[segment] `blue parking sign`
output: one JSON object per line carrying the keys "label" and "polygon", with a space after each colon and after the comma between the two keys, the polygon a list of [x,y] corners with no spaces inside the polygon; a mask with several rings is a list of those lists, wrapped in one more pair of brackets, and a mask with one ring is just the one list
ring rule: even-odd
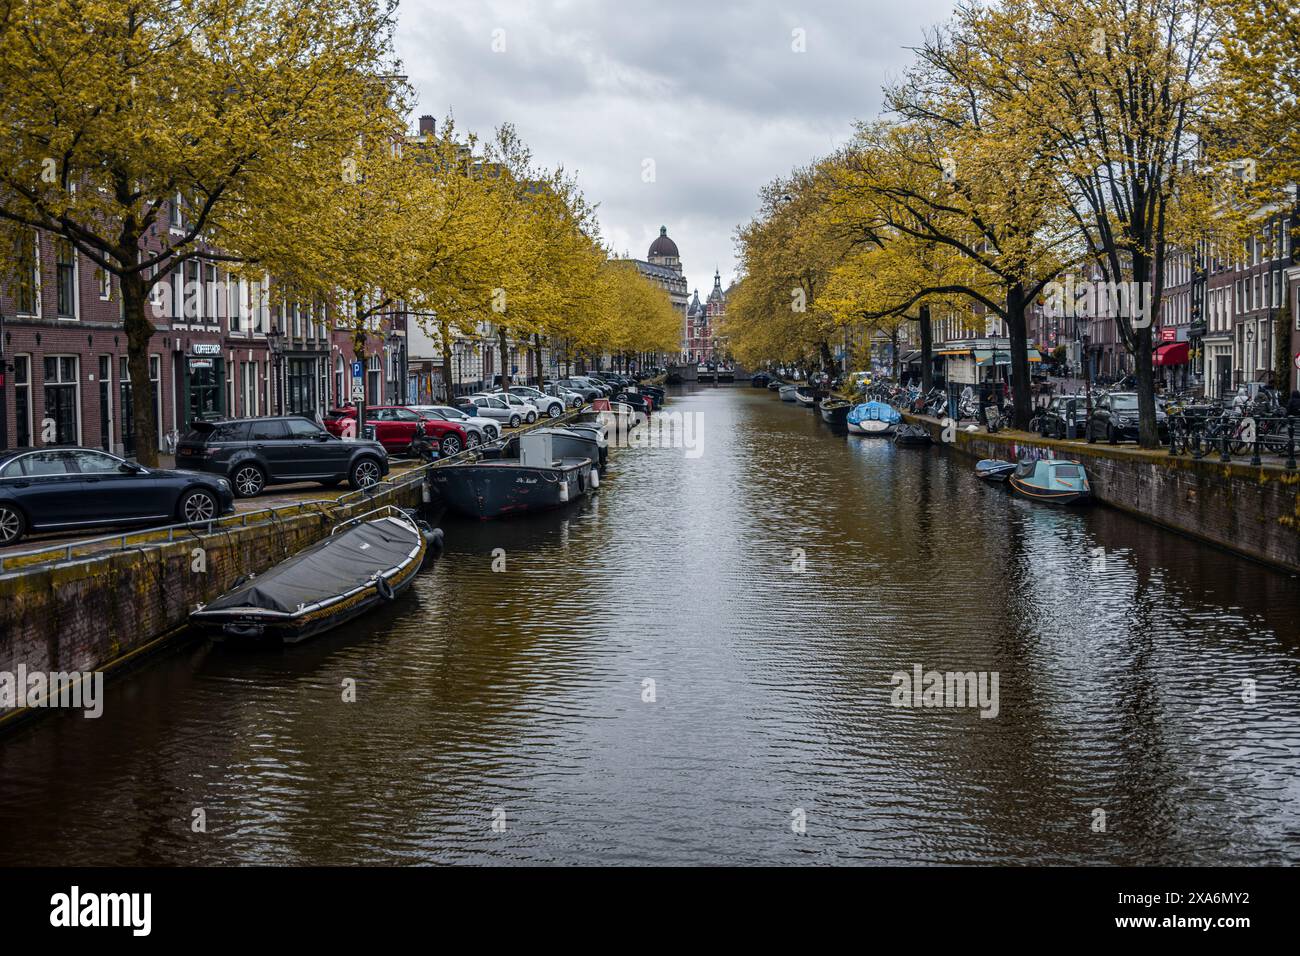
{"label": "blue parking sign", "polygon": [[359,379],[364,377],[364,366],[362,360],[354,360],[351,365],[352,377]]}

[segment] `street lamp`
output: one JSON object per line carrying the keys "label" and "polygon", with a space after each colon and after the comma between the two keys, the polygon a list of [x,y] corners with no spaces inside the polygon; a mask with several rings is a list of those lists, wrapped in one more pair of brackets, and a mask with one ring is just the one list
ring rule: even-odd
{"label": "street lamp", "polygon": [[390,391],[391,401],[395,404],[404,404],[403,394],[404,392],[401,374],[401,359],[399,350],[401,338],[391,326],[386,336],[386,345],[390,358],[390,379],[393,383]]}
{"label": "street lamp", "polygon": [[1255,374],[1255,370],[1258,364],[1254,353],[1254,347],[1255,331],[1253,326],[1249,325],[1245,327],[1245,336],[1247,347],[1243,363],[1243,379],[1247,381],[1253,381]]}
{"label": "street lamp", "polygon": [[284,414],[283,392],[283,356],[285,343],[283,334],[279,330],[277,325],[273,324],[266,334],[267,344],[272,356],[273,388],[275,399],[274,405],[277,415]]}

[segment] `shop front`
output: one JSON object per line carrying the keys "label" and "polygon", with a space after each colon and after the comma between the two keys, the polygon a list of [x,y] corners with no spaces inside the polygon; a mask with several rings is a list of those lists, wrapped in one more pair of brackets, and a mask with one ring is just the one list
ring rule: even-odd
{"label": "shop front", "polygon": [[1181,339],[1180,334],[1186,335],[1186,326],[1179,327],[1164,327],[1159,330],[1159,339],[1153,351],[1153,365],[1157,373],[1157,377],[1168,390],[1179,390],[1189,386],[1190,344],[1186,339]]}
{"label": "shop front", "polygon": [[[1010,382],[1012,375],[1012,358],[1009,339],[1004,338],[963,340],[944,343],[936,349],[936,354],[943,358],[946,381],[951,384],[975,384],[993,382]],[[1026,351],[1031,373],[1042,361],[1041,355],[1035,347],[1028,347]]]}
{"label": "shop front", "polygon": [[184,356],[182,366],[183,422],[182,432],[186,431],[194,421],[225,417],[227,413],[225,398],[226,390],[225,364],[220,343],[192,343],[189,355]]}

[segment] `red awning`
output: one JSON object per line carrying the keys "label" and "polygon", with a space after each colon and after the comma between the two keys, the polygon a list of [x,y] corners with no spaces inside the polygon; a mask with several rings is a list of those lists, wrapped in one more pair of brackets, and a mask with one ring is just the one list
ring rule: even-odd
{"label": "red awning", "polygon": [[1153,353],[1153,365],[1158,366],[1169,366],[1187,364],[1189,360],[1189,346],[1187,342],[1177,342],[1159,345]]}

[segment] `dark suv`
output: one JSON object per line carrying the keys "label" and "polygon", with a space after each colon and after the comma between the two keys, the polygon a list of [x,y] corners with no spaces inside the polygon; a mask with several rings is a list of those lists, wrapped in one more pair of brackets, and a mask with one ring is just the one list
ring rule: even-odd
{"label": "dark suv", "polygon": [[372,440],[340,440],[314,422],[297,416],[194,422],[191,431],[177,444],[176,467],[219,474],[228,477],[237,496],[254,497],[270,484],[317,481],[330,488],[347,478],[352,488],[364,488],[381,480],[389,471],[388,456],[382,444]]}

